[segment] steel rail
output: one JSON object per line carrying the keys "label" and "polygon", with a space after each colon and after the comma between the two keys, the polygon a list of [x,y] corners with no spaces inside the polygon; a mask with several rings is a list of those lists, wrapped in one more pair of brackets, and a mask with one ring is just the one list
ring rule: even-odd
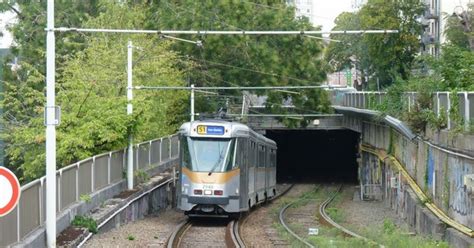
{"label": "steel rail", "polygon": [[[233,236],[230,238],[233,242],[233,244],[229,246],[240,247],[246,247],[244,239],[240,236],[242,226],[245,224],[247,219],[251,213],[248,214],[245,214],[241,216],[238,221],[233,221],[230,223],[232,226],[232,232],[228,232]],[[272,201],[275,200],[289,192],[294,185],[295,184],[291,184],[291,185],[273,197],[268,200]],[[226,231],[226,235],[228,234]]]}
{"label": "steel rail", "polygon": [[[279,213],[279,219],[280,223],[285,229],[285,230],[289,233],[295,238],[301,242],[309,247],[313,248],[316,246],[314,246],[299,236],[293,231],[289,227],[286,223],[284,219],[284,214],[287,209],[294,204],[302,200],[303,199],[299,198],[298,199],[286,205],[282,208],[281,209]],[[320,186],[318,186],[315,190],[315,191],[319,190]]]}
{"label": "steel rail", "polygon": [[335,227],[348,235],[349,235],[356,238],[362,239],[369,243],[374,241],[370,240],[354,232],[353,232],[333,221],[331,217],[325,211],[327,207],[334,199],[341,190],[342,189],[342,185],[340,185],[336,191],[332,194],[332,196],[327,199],[320,205],[319,212],[323,219],[331,225]]}
{"label": "steel rail", "polygon": [[[246,247],[244,240],[240,237],[240,229],[244,220],[245,220],[248,215],[246,215],[238,220],[233,220],[229,222],[229,223],[226,227],[226,235],[225,233],[226,244],[231,247],[242,247],[240,248]],[[192,222],[188,219],[179,224],[167,240],[166,245],[167,248],[174,248],[179,247],[182,238],[187,231],[192,227]],[[273,200],[287,193],[294,185],[290,185],[290,186],[270,200]]]}
{"label": "steel rail", "polygon": [[166,247],[169,248],[175,248],[179,247],[181,241],[184,234],[192,225],[191,221],[188,219],[180,223],[172,234],[167,241]]}
{"label": "steel rail", "polygon": [[233,221],[230,221],[226,228],[226,237],[225,235],[227,247],[238,248],[242,248],[246,247],[244,242],[240,235],[239,228],[239,221],[235,220],[231,220]]}

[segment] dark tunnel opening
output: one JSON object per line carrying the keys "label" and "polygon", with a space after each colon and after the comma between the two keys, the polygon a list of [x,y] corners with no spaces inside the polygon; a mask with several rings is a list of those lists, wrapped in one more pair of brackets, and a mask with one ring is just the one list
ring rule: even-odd
{"label": "dark tunnel opening", "polygon": [[333,182],[356,183],[358,179],[357,159],[359,135],[358,133],[350,130],[266,130],[266,136],[276,142],[278,147],[277,158],[277,180],[279,183],[288,182],[296,183],[315,182]]}

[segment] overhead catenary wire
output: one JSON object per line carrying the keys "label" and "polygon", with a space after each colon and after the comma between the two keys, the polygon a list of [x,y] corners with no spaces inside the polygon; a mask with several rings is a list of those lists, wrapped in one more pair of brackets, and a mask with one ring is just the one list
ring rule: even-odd
{"label": "overhead catenary wire", "polygon": [[327,34],[389,34],[398,33],[398,30],[390,30],[386,29],[376,30],[336,30],[332,31],[310,30],[291,31],[281,30],[265,30],[259,31],[251,30],[245,31],[247,30],[151,30],[129,29],[111,29],[89,28],[65,27],[59,27],[57,28],[45,29],[46,31],[65,32],[73,32],[96,33],[115,33],[138,34],[159,34],[172,35],[177,34],[200,35],[304,35]]}
{"label": "overhead catenary wire", "polygon": [[257,70],[253,69],[240,67],[232,65],[222,63],[218,62],[211,61],[203,59],[198,59],[193,57],[189,57],[189,59],[202,62],[206,62],[212,64],[241,70],[246,71],[257,73],[270,76],[288,79],[297,81],[308,82],[312,83],[314,81],[298,78],[291,76],[286,76],[274,73],[271,73]]}
{"label": "overhead catenary wire", "polygon": [[[339,86],[317,85],[302,85],[300,86],[209,86],[195,87],[194,86],[194,90],[269,90],[302,89],[313,89],[336,88],[345,88],[345,86]],[[188,86],[133,86],[132,89],[143,90],[189,90],[193,89],[192,87]]]}

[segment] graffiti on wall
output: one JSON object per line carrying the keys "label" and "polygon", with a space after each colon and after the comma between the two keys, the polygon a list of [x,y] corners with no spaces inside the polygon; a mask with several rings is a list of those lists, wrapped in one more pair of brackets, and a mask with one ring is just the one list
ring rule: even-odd
{"label": "graffiti on wall", "polygon": [[433,184],[434,170],[435,164],[433,156],[433,152],[432,152],[431,148],[428,147],[427,160],[427,166],[425,178],[426,178],[426,183],[428,187],[428,188],[432,190]]}
{"label": "graffiti on wall", "polygon": [[362,189],[362,196],[366,199],[382,199],[382,167],[378,157],[366,152],[363,152],[362,159],[362,163],[359,167],[359,177]]}
{"label": "graffiti on wall", "polygon": [[473,173],[470,165],[465,163],[464,163],[462,159],[454,158],[449,157],[450,180],[451,184],[450,191],[451,191],[450,198],[450,208],[455,212],[463,216],[470,215],[472,210],[470,204],[470,199],[468,194],[464,186],[463,177],[464,175]]}

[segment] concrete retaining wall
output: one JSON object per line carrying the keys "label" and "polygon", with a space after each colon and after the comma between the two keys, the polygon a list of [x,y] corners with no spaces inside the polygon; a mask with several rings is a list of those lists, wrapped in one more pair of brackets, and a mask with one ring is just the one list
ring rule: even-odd
{"label": "concrete retaining wall", "polygon": [[[96,208],[109,199],[123,191],[127,188],[126,180],[122,180],[122,181],[104,188],[90,195],[91,200],[87,202],[82,201],[72,205],[57,215],[57,235],[67,228],[75,217],[77,215],[84,215],[88,213],[93,209]],[[12,246],[15,247],[29,247],[33,248],[42,247],[46,247],[46,233],[44,224],[42,226],[30,234],[19,243]],[[171,168],[177,164],[178,159],[171,159],[158,166],[147,171],[149,175],[155,175]],[[139,217],[132,214],[133,218],[124,218],[125,221],[134,220],[134,217]],[[133,207],[135,204],[132,204],[132,209]]]}
{"label": "concrete retaining wall", "polygon": [[[429,145],[422,140],[410,140],[387,126],[352,117],[344,117],[344,125],[348,128],[361,133],[362,143],[381,149],[396,157],[424,192],[436,206],[457,222],[474,230],[474,196],[464,187],[463,176],[474,173],[474,161],[454,155]],[[364,152],[360,163],[359,174],[362,186],[367,185],[380,188],[382,197],[399,215],[403,219],[418,233],[429,235],[436,239],[444,239],[448,241],[455,247],[469,247],[474,245],[474,240],[454,229],[448,228],[429,210],[425,207],[411,190],[409,185],[403,179],[398,171],[386,161],[381,161],[374,155]],[[428,131],[427,137],[431,139],[430,142],[438,146],[467,153],[473,153],[474,138],[464,136],[456,138],[442,132]]]}

